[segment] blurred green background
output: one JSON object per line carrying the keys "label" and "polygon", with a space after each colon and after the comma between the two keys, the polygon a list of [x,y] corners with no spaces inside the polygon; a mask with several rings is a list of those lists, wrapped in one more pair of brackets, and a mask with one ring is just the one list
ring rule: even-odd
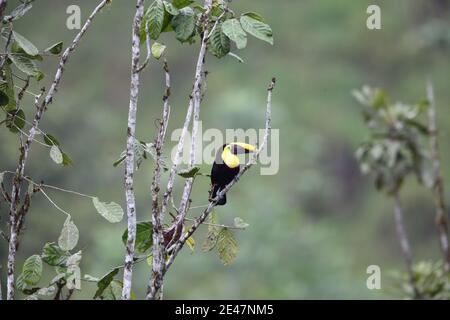
{"label": "blurred green background", "polygon": [[[207,56],[208,90],[202,109],[203,128],[263,128],[266,88],[273,74],[279,79],[273,99],[273,128],[280,128],[280,170],[276,176],[260,176],[258,168],[252,170],[229,194],[228,205],[217,210],[222,223],[232,224],[234,217],[239,216],[251,225],[248,229],[237,234],[240,249],[236,262],[230,266],[223,266],[215,253],[204,253],[199,249],[205,234],[203,230],[196,234],[197,247],[194,253],[185,248],[167,275],[164,298],[215,298],[219,299],[260,298],[290,299],[317,298],[396,298],[390,289],[390,271],[405,269],[394,230],[392,203],[374,190],[371,179],[360,175],[353,151],[367,135],[357,102],[351,96],[351,90],[366,84],[382,87],[395,101],[416,102],[425,99],[425,79],[429,74],[434,81],[441,138],[446,194],[450,193],[450,119],[448,111],[450,100],[449,80],[450,64],[450,2],[442,0],[418,0],[376,1],[382,11],[382,29],[371,31],[366,28],[366,8],[375,1],[328,0],[236,1],[231,3],[236,12],[258,11],[273,28],[275,40],[274,47],[250,37],[248,48],[241,52],[232,50],[246,60],[242,65],[230,56],[220,60]],[[64,150],[74,159],[74,167],[62,168],[51,161],[47,149],[34,144],[26,173],[39,181],[97,196],[103,200],[119,202],[124,208],[123,167],[113,168],[112,164],[124,148],[129,91],[131,27],[135,4],[132,0],[113,0],[112,4],[97,17],[87,35],[69,61],[59,92],[42,122],[41,129],[58,137]],[[95,212],[90,200],[49,190],[53,199],[71,214],[80,231],[79,249],[83,250],[82,272],[100,277],[113,267],[122,264],[125,250],[120,237],[127,223],[110,224]],[[80,4],[83,22],[97,1],[40,0],[35,2],[33,10],[14,27],[42,49],[59,40],[67,45],[77,31],[65,28],[67,5]],[[434,213],[430,194],[412,179],[403,192],[408,230],[415,260],[439,257],[438,242],[434,226]],[[169,34],[160,39],[168,46],[167,56],[172,72],[172,116],[169,131],[182,126],[192,82],[198,45],[181,45]],[[44,242],[56,241],[65,218],[41,196],[37,195],[29,213],[18,257],[18,267],[31,254],[40,253]],[[163,87],[163,72],[159,63],[154,61],[143,74],[138,113],[138,138],[151,142],[156,134],[154,119],[161,115]],[[136,185],[139,220],[150,220],[150,199],[149,192],[153,163],[147,160],[137,174]],[[2,126],[0,137],[0,170],[14,170],[18,155],[17,138]],[[151,270],[144,262],[135,267],[134,288],[138,297],[143,298]],[[380,265],[382,272],[382,290],[367,290],[366,285],[366,267],[372,264]],[[193,206],[207,203],[208,181],[204,180],[194,187]],[[41,66],[47,76],[44,83],[48,86],[56,69],[57,60],[50,58]],[[3,240],[0,246],[1,277],[4,286],[7,245]],[[83,291],[74,295],[77,299],[93,297],[95,284],[83,283]],[[1,205],[0,216],[3,229],[7,218],[7,207]],[[33,111],[32,100],[27,98],[25,108],[29,117]],[[198,215],[201,209],[193,209],[191,215]]]}

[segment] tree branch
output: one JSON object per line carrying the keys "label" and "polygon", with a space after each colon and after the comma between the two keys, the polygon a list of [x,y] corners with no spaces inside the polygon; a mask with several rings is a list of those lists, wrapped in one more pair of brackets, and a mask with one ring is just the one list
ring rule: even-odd
{"label": "tree branch", "polygon": [[134,189],[134,158],[135,138],[136,118],[139,89],[139,70],[140,48],[140,27],[144,12],[144,0],[137,0],[135,16],[134,17],[132,32],[132,61],[131,68],[130,95],[127,132],[126,160],[124,177],[125,183],[126,206],[127,206],[128,235],[126,247],[125,264],[123,282],[122,299],[129,300],[131,295],[133,261],[135,249],[136,225],[136,209]]}
{"label": "tree branch", "polygon": [[276,82],[276,78],[273,78],[268,88],[267,103],[266,111],[265,132],[263,141],[252,157],[240,171],[233,181],[229,183],[226,187],[219,192],[215,198],[211,200],[208,206],[196,220],[188,231],[178,239],[176,243],[172,247],[167,250],[170,254],[170,255],[165,267],[164,273],[166,273],[174,261],[176,257],[186,242],[206,219],[217,204],[217,203],[239,180],[241,176],[246,173],[256,161],[260,153],[267,143],[271,128],[272,93]]}
{"label": "tree branch", "polygon": [[161,167],[162,167],[161,160],[170,113],[170,106],[169,101],[171,86],[169,68],[166,60],[164,60],[165,82],[165,92],[163,98],[164,105],[163,108],[163,117],[160,121],[159,130],[155,145],[156,159],[156,163],[154,171],[151,190],[152,204],[153,243],[152,248],[153,255],[152,272],[147,292],[147,299],[156,299],[156,288],[160,288],[160,299],[162,299],[162,277],[165,260],[165,254],[163,226],[164,217],[158,205],[158,197],[160,189]]}
{"label": "tree branch", "polygon": [[44,112],[51,103],[60,83],[65,66],[72,51],[74,51],[96,15],[106,4],[112,0],[102,0],[93,11],[79,32],[75,37],[71,44],[64,52],[60,59],[58,68],[55,75],[53,82],[45,98],[39,106],[41,94],[35,98],[35,102],[37,109],[32,126],[29,132],[27,140],[21,149],[20,157],[18,163],[15,176],[13,178],[13,183],[11,195],[10,216],[10,239],[8,252],[7,299],[10,300],[14,299],[14,294],[15,288],[14,279],[15,259],[18,241],[18,234],[21,230],[18,230],[18,223],[21,217],[18,217],[17,206],[20,201],[19,197],[25,168],[32,142],[38,130],[38,126]]}
{"label": "tree branch", "polygon": [[397,235],[405,262],[407,270],[409,283],[412,290],[415,298],[419,298],[420,294],[416,286],[413,273],[412,266],[412,256],[410,246],[405,227],[402,208],[400,200],[399,191],[397,190],[394,194],[394,212],[396,231]]}
{"label": "tree branch", "polygon": [[450,272],[450,252],[448,234],[448,219],[446,213],[447,211],[445,201],[443,179],[441,168],[438,134],[436,122],[436,110],[433,86],[430,78],[427,83],[427,99],[429,104],[428,113],[428,129],[430,136],[431,157],[434,174],[433,192],[436,211],[436,225],[438,230],[440,247],[444,258],[444,268],[446,272]]}

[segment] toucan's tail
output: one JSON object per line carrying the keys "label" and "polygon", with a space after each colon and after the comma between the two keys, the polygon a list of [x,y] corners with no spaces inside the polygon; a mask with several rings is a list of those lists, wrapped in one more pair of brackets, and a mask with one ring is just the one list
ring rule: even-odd
{"label": "toucan's tail", "polygon": [[[210,198],[213,199],[217,196],[217,193],[219,193],[221,189],[222,188],[218,185],[214,185],[212,191]],[[217,205],[225,205],[227,200],[226,199],[226,193],[217,203]]]}

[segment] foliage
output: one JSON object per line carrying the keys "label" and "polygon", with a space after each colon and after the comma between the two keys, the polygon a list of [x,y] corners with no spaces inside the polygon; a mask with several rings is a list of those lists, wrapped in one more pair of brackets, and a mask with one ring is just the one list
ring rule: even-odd
{"label": "foliage", "polygon": [[[444,271],[444,269],[442,261],[422,261],[413,265],[414,281],[421,295],[421,299],[427,299],[450,300],[450,274]],[[395,281],[394,289],[396,294],[404,297],[413,298],[414,296],[413,291],[412,293],[408,284],[407,275],[403,273],[396,272],[392,274]]]}
{"label": "foliage", "polygon": [[[213,1],[210,20],[208,26],[211,33],[208,39],[208,49],[210,53],[219,58],[229,55],[241,60],[237,55],[231,53],[230,40],[235,43],[237,49],[244,49],[247,45],[247,34],[273,45],[273,33],[271,28],[264,20],[261,16],[253,12],[249,12],[238,15],[228,7],[228,1],[223,0]],[[146,29],[148,26],[149,37],[153,40],[158,40],[162,33],[170,32],[174,32],[176,39],[182,43],[194,43],[203,33],[202,26],[199,22],[205,12],[204,7],[193,1],[169,1],[156,0],[147,9],[143,20],[141,24],[141,41],[144,42],[146,38]],[[155,58],[159,59],[160,54],[156,54]]]}
{"label": "foliage", "polygon": [[428,130],[423,121],[422,117],[428,106],[426,101],[411,105],[398,102],[390,103],[382,90],[366,86],[358,91],[353,91],[353,96],[363,105],[363,114],[365,122],[370,131],[370,139],[361,144],[355,153],[361,170],[364,174],[372,173],[375,177],[375,185],[378,190],[383,190],[390,194],[400,189],[407,175],[414,174],[420,182],[428,186],[432,183],[432,177],[430,172],[429,153],[424,144],[423,138],[428,138]]}

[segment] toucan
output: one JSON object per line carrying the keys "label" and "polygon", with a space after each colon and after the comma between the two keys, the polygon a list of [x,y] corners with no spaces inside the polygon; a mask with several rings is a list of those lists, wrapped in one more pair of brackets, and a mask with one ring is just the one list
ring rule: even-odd
{"label": "toucan", "polygon": [[[253,152],[257,149],[252,145],[246,143],[234,142],[233,143],[225,144],[217,151],[215,160],[211,170],[211,179],[210,200],[214,199],[219,192],[228,184],[233,180],[240,170],[240,162],[237,154],[240,154]],[[217,205],[226,205],[226,195],[222,195],[224,196],[218,200]]]}

